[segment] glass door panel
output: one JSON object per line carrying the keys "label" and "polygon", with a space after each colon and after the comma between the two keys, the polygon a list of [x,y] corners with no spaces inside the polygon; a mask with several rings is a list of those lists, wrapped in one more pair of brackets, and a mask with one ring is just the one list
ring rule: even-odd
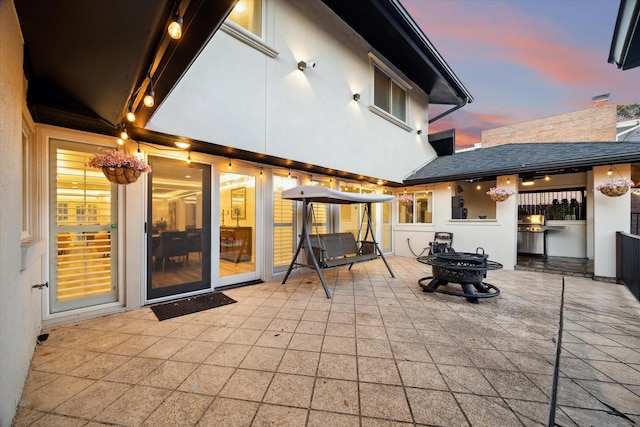
{"label": "glass door panel", "polygon": [[297,222],[296,201],[282,199],[282,193],[283,191],[297,186],[297,178],[277,175],[274,175],[273,181],[274,183],[274,204],[273,219],[274,223],[273,248],[273,272],[285,271],[289,266],[297,246],[297,234],[296,236]]}
{"label": "glass door panel", "polygon": [[238,283],[256,279],[256,180],[255,176],[236,173],[220,172],[219,205],[220,210],[219,273],[223,285]]}
{"label": "glass door panel", "polygon": [[117,239],[117,198],[118,186],[109,182],[101,171],[86,166],[98,147],[57,140],[52,140],[50,147],[50,213],[50,277],[49,308],[50,314],[117,301],[117,261],[116,257]]}
{"label": "glass door panel", "polygon": [[149,174],[149,203],[147,223],[148,270],[147,279],[147,299],[153,299],[182,294],[211,288],[211,258],[210,254],[211,240],[211,169],[209,165],[194,163],[188,164],[184,161],[151,156],[148,161],[153,171]]}

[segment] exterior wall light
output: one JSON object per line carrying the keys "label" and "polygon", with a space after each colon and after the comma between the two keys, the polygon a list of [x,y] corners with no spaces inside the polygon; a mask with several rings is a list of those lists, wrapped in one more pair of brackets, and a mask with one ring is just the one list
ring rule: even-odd
{"label": "exterior wall light", "polygon": [[306,69],[310,68],[314,68],[316,64],[314,63],[316,62],[308,61],[299,61],[297,65],[299,70],[304,72]]}
{"label": "exterior wall light", "polygon": [[359,93],[354,93],[353,96],[353,100],[357,102],[358,101],[359,101],[361,97]]}

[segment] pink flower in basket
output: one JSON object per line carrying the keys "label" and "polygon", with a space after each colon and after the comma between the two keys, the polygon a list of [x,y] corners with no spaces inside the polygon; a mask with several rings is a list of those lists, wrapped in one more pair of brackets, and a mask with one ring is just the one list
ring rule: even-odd
{"label": "pink flower in basket", "polygon": [[412,204],[413,202],[413,195],[411,194],[404,193],[400,195],[396,198],[401,206],[408,206]]}
{"label": "pink flower in basket", "polygon": [[142,172],[151,172],[151,167],[142,159],[134,155],[127,154],[123,151],[119,150],[112,150],[106,149],[103,154],[94,154],[90,161],[88,163],[89,166],[100,169],[107,167],[108,168],[115,168],[120,167],[133,169]]}
{"label": "pink flower in basket", "polygon": [[510,188],[500,187],[491,187],[489,191],[486,192],[492,200],[497,201],[503,201],[507,200],[511,196],[516,194],[516,192]]}
{"label": "pink flower in basket", "polygon": [[620,196],[626,194],[629,188],[635,185],[633,181],[629,179],[620,177],[620,178],[615,180],[611,179],[604,183],[598,185],[594,188],[599,191],[603,194],[607,196],[613,197]]}

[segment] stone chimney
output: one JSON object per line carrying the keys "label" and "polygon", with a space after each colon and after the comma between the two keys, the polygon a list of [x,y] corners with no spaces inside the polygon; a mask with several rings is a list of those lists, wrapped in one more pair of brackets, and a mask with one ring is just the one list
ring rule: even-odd
{"label": "stone chimney", "polygon": [[606,94],[600,95],[592,97],[593,105],[593,107],[600,107],[606,105],[610,94],[608,93]]}

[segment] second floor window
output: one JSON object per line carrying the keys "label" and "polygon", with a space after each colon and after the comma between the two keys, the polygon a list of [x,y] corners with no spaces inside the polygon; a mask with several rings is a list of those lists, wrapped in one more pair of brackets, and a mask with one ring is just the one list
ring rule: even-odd
{"label": "second floor window", "polygon": [[262,0],[239,0],[238,2],[227,18],[259,37],[262,37]]}
{"label": "second floor window", "polygon": [[407,118],[407,90],[377,67],[374,67],[374,105],[379,108],[390,114],[402,122],[406,122]]}

